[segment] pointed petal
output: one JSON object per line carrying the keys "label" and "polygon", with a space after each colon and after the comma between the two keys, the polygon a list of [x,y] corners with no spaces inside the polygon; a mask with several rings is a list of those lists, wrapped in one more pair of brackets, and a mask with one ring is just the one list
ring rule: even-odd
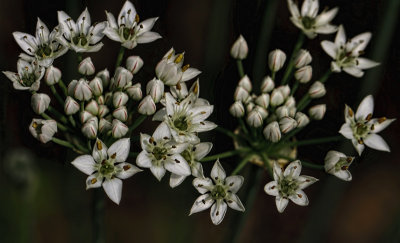
{"label": "pointed petal", "polygon": [[181,82],[184,82],[192,79],[199,75],[201,72],[201,71],[195,68],[188,68],[185,72],[184,70],[182,77]]}
{"label": "pointed petal", "polygon": [[206,142],[197,144],[193,147],[195,158],[195,160],[200,160],[202,159],[211,151],[213,144],[209,142]]}
{"label": "pointed petal", "polygon": [[36,36],[37,40],[41,40],[43,43],[47,43],[49,39],[49,34],[50,34],[49,30],[45,24],[39,18],[37,19],[36,32]]}
{"label": "pointed petal", "polygon": [[101,186],[103,182],[103,178],[99,173],[95,173],[95,174],[89,176],[86,180],[86,190],[93,188],[97,188]]}
{"label": "pointed petal", "polygon": [[95,164],[96,164],[92,156],[88,155],[81,155],[73,160],[71,163],[72,164],[79,170],[88,175],[90,175],[96,170],[95,168]]}
{"label": "pointed petal", "polygon": [[345,31],[343,25],[340,25],[338,29],[338,31],[335,38],[335,42],[336,46],[344,46],[346,42],[346,36]]}
{"label": "pointed petal", "polygon": [[165,168],[162,166],[153,166],[151,167],[150,168],[150,169],[154,176],[160,181],[161,181],[161,180],[164,176],[166,172]]}
{"label": "pointed petal", "polygon": [[344,67],[343,70],[344,71],[349,74],[355,77],[359,78],[363,76],[364,74],[364,72],[360,69],[357,67],[354,66],[350,67]]}
{"label": "pointed petal", "polygon": [[187,143],[175,143],[177,144],[173,144],[170,150],[171,153],[174,154],[179,154],[181,153],[188,148],[189,144]]}
{"label": "pointed petal", "polygon": [[368,123],[374,124],[374,130],[371,131],[371,133],[378,133],[383,130],[393,122],[397,119],[385,119],[384,121],[380,121],[380,119],[375,119],[377,118],[373,119]]}
{"label": "pointed petal", "polygon": [[196,188],[199,193],[203,194],[209,191],[211,191],[214,186],[214,185],[211,179],[209,178],[195,178],[192,183],[195,188]]}
{"label": "pointed petal", "polygon": [[300,184],[299,185],[299,189],[303,189],[313,184],[319,180],[315,178],[310,176],[302,175],[303,176],[299,176],[298,179],[297,179]]}
{"label": "pointed petal", "polygon": [[99,42],[104,36],[104,31],[107,26],[107,22],[105,21],[98,23],[93,26],[90,30],[90,34],[88,35],[91,35],[90,42],[90,44],[95,44]]}
{"label": "pointed petal", "polygon": [[243,184],[244,180],[243,176],[235,175],[231,176],[228,176],[225,180],[225,185],[228,186],[229,190],[233,193],[237,193],[239,189],[240,189]]}
{"label": "pointed petal", "polygon": [[132,176],[137,173],[142,171],[141,169],[129,163],[125,163],[125,162],[123,163],[118,163],[120,164],[116,165],[117,169],[120,169],[120,172],[116,173],[115,176],[121,179],[126,179]]}
{"label": "pointed petal", "polygon": [[143,133],[141,133],[140,136],[141,147],[144,151],[145,150],[148,152],[152,152],[150,151],[147,151],[147,148],[148,150],[149,139],[150,141],[151,136]]}
{"label": "pointed petal", "polygon": [[102,161],[107,159],[107,146],[99,139],[97,139],[93,147],[92,157],[97,163],[101,163]]}
{"label": "pointed petal", "polygon": [[364,32],[366,33],[362,33],[354,37],[350,40],[350,44],[352,51],[353,54],[358,56],[360,52],[364,50],[368,44],[372,36],[373,35],[369,32]]}
{"label": "pointed petal", "polygon": [[78,18],[76,22],[78,30],[79,33],[83,33],[85,35],[89,34],[88,33],[88,31],[91,25],[91,20],[90,15],[87,8],[85,8],[85,9]]}
{"label": "pointed petal", "polygon": [[110,157],[116,154],[116,162],[125,162],[129,154],[130,148],[130,138],[124,138],[118,140],[111,145],[107,152]]}
{"label": "pointed petal", "polygon": [[163,108],[159,110],[153,115],[152,121],[162,121],[160,122],[164,121],[165,116],[167,115],[166,110],[167,109]]}
{"label": "pointed petal", "polygon": [[192,173],[192,177],[193,176],[197,178],[204,178],[204,174],[202,164],[198,162],[192,162],[191,169]]}
{"label": "pointed petal", "polygon": [[145,32],[139,36],[138,36],[136,40],[138,44],[143,43],[147,43],[152,42],[160,38],[162,38],[158,33],[149,31],[150,32]]}
{"label": "pointed petal", "polygon": [[354,147],[357,151],[359,155],[360,157],[365,147],[363,144],[359,144],[357,140],[356,139],[352,139],[352,143]]}
{"label": "pointed petal", "polygon": [[228,193],[226,200],[228,206],[233,209],[239,211],[244,212],[245,210],[245,209],[240,199],[236,194],[232,193]]}
{"label": "pointed petal", "polygon": [[291,178],[298,178],[301,172],[302,166],[300,160],[296,160],[296,161],[291,162],[286,168],[284,172],[284,176],[286,177],[290,175],[293,177]]}
{"label": "pointed petal", "polygon": [[211,105],[209,106],[203,106],[193,107],[195,108],[191,109],[192,115],[192,123],[194,124],[199,123],[203,121],[209,117],[213,111],[213,106]]}
{"label": "pointed petal", "polygon": [[381,64],[379,63],[366,58],[362,58],[360,57],[358,58],[357,59],[358,62],[357,66],[358,68],[363,69],[367,69],[375,67]]}
{"label": "pointed petal", "polygon": [[380,135],[374,134],[369,134],[364,140],[365,145],[371,148],[382,151],[390,152],[390,149],[388,145]]}
{"label": "pointed petal", "polygon": [[153,134],[153,139],[154,137],[155,141],[162,141],[164,138],[169,139],[171,138],[171,134],[170,130],[168,126],[165,122],[162,122],[157,128]]}
{"label": "pointed petal", "polygon": [[319,26],[329,24],[337,14],[339,9],[336,7],[328,11],[322,13],[316,17],[315,22],[316,22],[315,25]]}
{"label": "pointed petal", "polygon": [[309,203],[307,195],[301,190],[297,190],[294,195],[290,195],[289,198],[292,202],[300,206],[307,206]]}
{"label": "pointed petal", "polygon": [[125,24],[125,25],[130,27],[131,25],[135,20],[135,18],[137,14],[136,10],[134,6],[130,1],[126,1],[123,6],[119,14],[118,19],[118,25]]}
{"label": "pointed petal", "polygon": [[264,186],[264,191],[269,195],[278,197],[279,196],[279,192],[278,188],[277,181],[272,181],[268,183]]}
{"label": "pointed petal", "polygon": [[352,180],[352,176],[350,172],[347,170],[340,170],[338,171],[333,173],[333,175],[342,180],[346,181],[350,181]]}
{"label": "pointed petal", "polygon": [[140,31],[139,29],[138,35],[140,35],[140,33],[145,32],[146,32],[150,31],[153,27],[155,23],[158,19],[158,17],[154,17],[156,18],[150,18],[145,20],[141,22],[140,21],[139,27],[140,25]]}
{"label": "pointed petal", "polygon": [[211,209],[210,213],[211,219],[214,225],[217,225],[221,223],[226,213],[227,209],[227,204],[222,200],[218,201],[211,207]]}
{"label": "pointed petal", "polygon": [[109,39],[119,42],[121,42],[121,39],[116,29],[110,27],[106,27],[103,32]]}
{"label": "pointed petal", "polygon": [[172,115],[174,112],[174,106],[175,106],[177,102],[176,101],[170,93],[165,93],[166,109],[168,115]]}
{"label": "pointed petal", "polygon": [[284,211],[288,204],[289,200],[285,198],[281,197],[276,197],[275,202],[276,202],[276,206],[279,213],[282,213]]}
{"label": "pointed petal", "polygon": [[217,160],[214,165],[211,171],[211,178],[216,182],[218,182],[220,180],[224,180],[226,178],[226,174],[222,166],[219,161],[220,160]]}
{"label": "pointed petal", "polygon": [[351,128],[349,123],[344,123],[339,131],[339,133],[341,133],[345,138],[349,139],[353,139],[353,132]]}
{"label": "pointed petal", "polygon": [[211,194],[205,194],[200,196],[195,200],[195,201],[190,211],[190,212],[189,216],[195,213],[206,210],[206,209],[210,208],[214,201],[210,195]]}
{"label": "pointed petal", "polygon": [[288,7],[291,14],[293,18],[294,18],[298,19],[300,16],[299,10],[297,6],[293,1],[294,0],[290,0],[286,1],[288,2]]}
{"label": "pointed petal", "polygon": [[103,183],[103,188],[107,195],[114,203],[119,204],[121,199],[122,193],[122,182],[121,180],[117,178],[114,178],[110,180],[106,179]]}
{"label": "pointed petal", "polygon": [[187,176],[191,175],[191,171],[190,167],[184,158],[179,154],[174,154],[164,162],[164,165],[165,169],[175,174],[180,175]]}
{"label": "pointed petal", "polygon": [[336,59],[337,47],[338,46],[334,43],[333,42],[324,40],[324,41],[321,42],[321,45],[323,49],[331,58]]}
{"label": "pointed petal", "polygon": [[358,120],[365,120],[368,115],[373,114],[374,106],[374,100],[372,95],[368,95],[363,99],[358,107],[355,116],[357,121]]}
{"label": "pointed petal", "polygon": [[110,28],[114,29],[118,29],[118,26],[114,16],[112,13],[106,11],[107,20],[108,24],[110,27]]}
{"label": "pointed petal", "polygon": [[149,156],[147,152],[146,151],[141,151],[137,157],[136,162],[136,164],[139,166],[145,168],[149,168],[153,166],[152,163],[152,161]]}
{"label": "pointed petal", "polygon": [[20,32],[13,32],[14,39],[24,52],[25,52],[30,55],[34,56],[37,49],[37,43],[35,37],[32,36],[32,35]]}
{"label": "pointed petal", "polygon": [[278,181],[280,178],[281,177],[283,176],[283,171],[279,164],[280,163],[274,162],[273,169],[273,176],[275,181]]}
{"label": "pointed petal", "polygon": [[218,126],[213,122],[207,121],[203,121],[199,123],[195,130],[195,132],[203,132],[212,130]]}
{"label": "pointed petal", "polygon": [[174,188],[178,186],[185,180],[186,176],[179,175],[172,173],[171,174],[169,184],[171,188]]}
{"label": "pointed petal", "polygon": [[332,25],[328,24],[326,24],[324,25],[318,26],[314,31],[317,33],[324,34],[328,34],[335,33],[337,30],[337,26]]}

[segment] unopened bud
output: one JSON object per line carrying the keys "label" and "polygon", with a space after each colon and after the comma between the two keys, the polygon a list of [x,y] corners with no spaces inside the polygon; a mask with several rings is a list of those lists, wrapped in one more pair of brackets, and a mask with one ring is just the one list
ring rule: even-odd
{"label": "unopened bud", "polygon": [[98,116],[101,118],[105,116],[109,113],[109,109],[108,106],[104,105],[99,105],[99,109]]}
{"label": "unopened bud", "polygon": [[295,116],[296,121],[297,121],[299,129],[300,128],[306,126],[310,121],[308,117],[308,116],[301,112],[297,112]]}
{"label": "unopened bud", "polygon": [[139,83],[136,84],[125,88],[125,91],[128,93],[129,97],[136,101],[140,100],[142,99],[142,95],[141,84]]}
{"label": "unopened bud", "polygon": [[315,120],[322,120],[325,114],[326,110],[326,105],[324,104],[319,104],[321,105],[316,105],[310,108],[308,112],[310,117]]}
{"label": "unopened bud", "polygon": [[238,86],[239,86],[243,87],[246,91],[251,92],[252,88],[252,85],[250,80],[248,76],[246,74],[245,76],[241,78],[238,84]]}
{"label": "unopened bud", "polygon": [[246,58],[248,53],[248,46],[246,41],[243,37],[241,34],[232,46],[230,53],[233,58],[240,60],[242,60]]}
{"label": "unopened bud", "polygon": [[281,105],[284,101],[284,97],[281,91],[277,89],[274,89],[270,97],[271,100],[270,101],[271,106],[275,107]]}
{"label": "unopened bud", "polygon": [[54,135],[57,131],[57,123],[55,120],[51,120],[33,119],[29,127],[29,130],[33,137],[34,137],[40,141],[40,142],[45,143],[51,141]]}
{"label": "unopened bud", "polygon": [[47,68],[46,72],[44,77],[46,84],[50,86],[55,84],[58,83],[61,78],[62,75],[60,70],[57,68],[53,66],[51,66]]}
{"label": "unopened bud", "polygon": [[93,63],[90,57],[88,57],[86,58],[80,62],[79,67],[78,65],[78,70],[80,74],[88,76],[89,75],[91,75],[95,73],[95,68]]}
{"label": "unopened bud", "polygon": [[82,79],[80,79],[75,86],[73,94],[76,99],[81,101],[85,100],[86,101],[90,100],[92,97],[92,92],[90,87],[86,80]]}
{"label": "unopened bud", "polygon": [[88,83],[92,91],[95,96],[99,96],[102,95],[103,91],[103,82],[101,78],[100,77],[96,77]]}
{"label": "unopened bud", "polygon": [[297,80],[301,83],[306,83],[310,81],[312,77],[312,67],[308,65],[302,67],[295,71],[294,75],[296,80]]}
{"label": "unopened bud", "polygon": [[85,110],[83,111],[81,111],[80,114],[80,120],[82,124],[84,123],[93,117],[93,115],[89,112]]}
{"label": "unopened bud", "polygon": [[121,106],[119,107],[113,111],[112,116],[113,114],[113,117],[123,122],[125,122],[128,118],[128,114],[127,110],[125,106]]}
{"label": "unopened bud", "polygon": [[258,111],[254,110],[247,115],[247,119],[246,120],[248,125],[249,125],[253,127],[259,127],[263,124],[263,120],[262,116]]}
{"label": "unopened bud", "polygon": [[98,118],[96,117],[92,117],[83,125],[81,130],[84,135],[85,136],[90,139],[93,139],[97,137],[98,127]]}
{"label": "unopened bud", "polygon": [[112,123],[105,119],[106,118],[101,118],[99,122],[99,131],[100,133],[104,133],[111,130],[112,128]]}
{"label": "unopened bud", "polygon": [[311,98],[318,98],[322,97],[326,94],[326,90],[324,84],[318,81],[316,81],[316,82],[312,84],[308,92]]}
{"label": "unopened bud", "polygon": [[36,114],[41,114],[45,112],[48,108],[51,100],[49,96],[47,94],[41,93],[36,93],[32,95],[31,100],[31,104],[32,108]]}
{"label": "unopened bud", "polygon": [[85,110],[89,112],[94,116],[98,116],[97,115],[99,111],[99,107],[98,103],[94,100],[92,100],[86,105]]}
{"label": "unopened bud", "polygon": [[285,62],[286,58],[286,54],[282,51],[278,49],[274,50],[275,51],[270,52],[268,59],[269,67],[271,71],[276,72],[280,70],[283,66]]}
{"label": "unopened bud", "polygon": [[113,106],[116,108],[123,106],[128,102],[129,98],[127,94],[126,93],[121,91],[118,91],[113,94]]}
{"label": "unopened bud", "polygon": [[257,97],[255,101],[257,105],[258,105],[266,109],[268,108],[270,100],[270,95],[266,93],[264,93]]}
{"label": "unopened bud", "polygon": [[281,92],[285,100],[290,94],[290,90],[291,92],[289,85],[282,85],[284,86],[280,86],[275,89],[279,90]]}
{"label": "unopened bud", "polygon": [[112,123],[112,134],[114,138],[120,138],[124,136],[125,136],[129,129],[126,125],[119,120],[118,119],[114,119]]}
{"label": "unopened bud", "polygon": [[297,127],[297,121],[290,117],[283,117],[279,122],[280,129],[282,132],[283,133],[287,133]]}
{"label": "unopened bud", "polygon": [[285,106],[281,106],[277,108],[275,112],[278,118],[281,119],[281,118],[289,116],[289,108]]}
{"label": "unopened bud", "polygon": [[292,96],[291,96],[286,100],[285,105],[286,106],[289,108],[295,107],[296,106],[296,102],[294,97]]}
{"label": "unopened bud", "polygon": [[118,67],[115,73],[114,77],[111,81],[111,89],[119,88],[123,88],[129,84],[132,80],[133,76],[131,72],[128,70],[122,67]]}
{"label": "unopened bud", "polygon": [[264,128],[263,133],[265,138],[272,142],[278,142],[281,138],[281,133],[278,122],[276,121],[274,121],[270,123]]}
{"label": "unopened bud", "polygon": [[257,105],[256,107],[255,105],[254,111],[258,112],[261,116],[263,120],[267,118],[268,116],[268,111],[262,107]]}
{"label": "unopened bud", "polygon": [[146,94],[151,96],[156,104],[157,103],[160,101],[164,94],[164,84],[161,80],[154,78],[154,79],[148,82],[146,86]]}
{"label": "unopened bud", "polygon": [[247,90],[240,86],[239,85],[236,89],[235,93],[234,94],[234,100],[237,101],[242,101],[242,102],[246,101],[246,100],[249,96],[249,92]]}
{"label": "unopened bud", "polygon": [[310,64],[312,60],[312,56],[310,55],[309,51],[302,49],[298,52],[298,53],[294,61],[295,67],[298,68],[304,67],[306,65]]}
{"label": "unopened bud", "polygon": [[261,92],[265,93],[269,93],[271,91],[275,88],[275,84],[273,80],[272,81],[271,77],[268,76],[264,78],[262,83],[261,86]]}
{"label": "unopened bud", "polygon": [[154,101],[150,95],[147,95],[140,103],[138,106],[138,112],[141,114],[150,115],[154,114],[156,110],[156,106],[154,102]]}
{"label": "unopened bud", "polygon": [[108,70],[109,69],[105,69],[97,73],[96,77],[98,77],[102,80],[103,88],[107,88],[109,84],[110,80],[110,74]]}
{"label": "unopened bud", "polygon": [[65,101],[64,104],[64,112],[68,115],[72,115],[79,111],[80,107],[79,105],[72,97],[68,96]]}
{"label": "unopened bud", "polygon": [[237,101],[233,104],[232,105],[229,110],[232,115],[232,116],[237,117],[243,117],[245,112],[244,107],[241,101]]}
{"label": "unopened bud", "polygon": [[144,63],[142,59],[138,56],[129,56],[126,61],[126,65],[127,69],[131,71],[132,74],[136,74],[142,67]]}

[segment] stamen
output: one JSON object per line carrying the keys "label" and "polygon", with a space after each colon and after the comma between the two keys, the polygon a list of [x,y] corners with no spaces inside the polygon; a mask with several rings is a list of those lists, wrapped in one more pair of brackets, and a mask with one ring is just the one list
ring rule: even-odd
{"label": "stamen", "polygon": [[387,120],[387,118],[386,117],[382,117],[378,119],[378,123],[380,124]]}
{"label": "stamen", "polygon": [[182,67],[182,72],[184,72],[188,69],[190,68],[190,64],[186,64],[186,65]]}
{"label": "stamen", "polygon": [[139,15],[137,13],[135,17],[135,22],[137,22],[137,24],[140,20]]}
{"label": "stamen", "polygon": [[35,122],[33,122],[32,127],[36,129],[38,126],[39,125]]}
{"label": "stamen", "polygon": [[97,141],[96,145],[97,143],[97,148],[98,150],[102,150],[102,143],[100,141]]}
{"label": "stamen", "polygon": [[372,117],[372,113],[369,113],[365,119],[367,120],[365,121],[370,121]]}
{"label": "stamen", "polygon": [[124,166],[123,167],[124,171],[126,171],[130,169],[132,167],[130,165],[126,165]]}
{"label": "stamen", "polygon": [[115,153],[110,157],[113,159],[117,158],[116,157],[116,153]]}
{"label": "stamen", "polygon": [[98,181],[96,180],[98,179],[95,178],[91,179],[90,183],[93,184],[94,184]]}
{"label": "stamen", "polygon": [[183,54],[179,54],[176,58],[174,62],[177,64],[181,62],[183,59]]}

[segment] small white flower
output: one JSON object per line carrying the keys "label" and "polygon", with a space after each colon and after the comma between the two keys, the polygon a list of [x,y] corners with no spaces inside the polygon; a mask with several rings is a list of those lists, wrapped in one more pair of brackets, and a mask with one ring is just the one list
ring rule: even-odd
{"label": "small white flower", "polygon": [[155,103],[158,103],[160,101],[164,94],[164,83],[160,80],[156,78],[154,78],[154,79],[148,82],[146,86],[146,94],[151,96],[153,99]]}
{"label": "small white flower", "polygon": [[309,89],[308,94],[309,94],[311,98],[319,98],[323,97],[326,93],[326,90],[324,84],[318,81],[317,81],[313,83]]}
{"label": "small white flower", "polygon": [[276,72],[280,70],[283,66],[285,62],[286,58],[286,54],[282,51],[278,49],[275,50],[269,53],[268,60],[269,67],[271,71]]}
{"label": "small white flower", "polygon": [[352,176],[348,169],[354,159],[354,157],[350,157],[340,152],[331,150],[333,151],[328,152],[325,158],[325,165],[324,167],[326,172],[331,174],[345,181],[350,181],[352,180]]}
{"label": "small white flower", "polygon": [[147,115],[151,115],[155,113],[156,111],[156,105],[154,102],[153,98],[149,95],[148,95],[139,103],[138,108],[138,112],[141,114]]}
{"label": "small white flower", "polygon": [[68,115],[72,115],[79,111],[80,107],[78,103],[70,96],[68,96],[65,101],[64,106],[64,112]]}
{"label": "small white flower", "polygon": [[78,67],[78,70],[80,74],[88,76],[94,74],[95,72],[95,67],[90,57],[86,57],[88,58],[83,59],[80,63]]}
{"label": "small white flower", "polygon": [[163,122],[156,129],[152,136],[145,134],[141,134],[141,146],[143,150],[138,156],[136,160],[137,165],[144,168],[149,168],[155,177],[160,181],[165,174],[166,170],[177,175],[183,176],[187,176],[191,175],[191,169],[187,162],[181,154],[188,147],[188,143],[177,143],[172,140],[171,132],[167,125]]}
{"label": "small white flower", "polygon": [[374,100],[371,94],[363,99],[358,108],[355,115],[351,108],[346,105],[345,110],[345,122],[342,126],[339,132],[346,138],[351,140],[353,144],[359,155],[363,152],[365,145],[369,147],[377,150],[390,152],[390,149],[386,142],[377,133],[381,131],[391,124],[396,119],[386,119],[386,117],[372,119],[373,112],[374,106]]}
{"label": "small white flower", "polygon": [[278,212],[282,213],[285,209],[290,199],[294,203],[301,206],[306,206],[309,204],[309,200],[303,190],[305,188],[319,180],[315,178],[310,176],[300,175],[302,166],[299,160],[297,160],[290,163],[284,171],[276,161],[274,164],[273,169],[273,173],[274,181],[269,182],[265,185],[264,190],[267,194],[276,197],[276,204]]}
{"label": "small white flower", "polygon": [[333,60],[331,63],[331,70],[334,72],[341,72],[342,69],[347,73],[355,77],[361,78],[364,74],[363,69],[367,69],[372,68],[380,64],[366,58],[358,57],[362,55],[372,36],[370,32],[366,32],[358,35],[347,41],[345,33],[343,26],[340,26],[335,39],[335,42],[327,41],[326,40],[321,42],[321,45],[324,50]]}
{"label": "small white flower", "polygon": [[267,139],[272,142],[278,142],[281,138],[281,133],[279,125],[277,121],[274,121],[270,123],[264,128],[263,133],[266,139]]}
{"label": "small white flower", "polygon": [[50,98],[47,94],[41,93],[36,93],[32,95],[31,100],[31,106],[35,113],[37,114],[41,114],[45,112],[48,108],[50,104],[51,99]]}
{"label": "small white flower", "polygon": [[190,215],[207,209],[211,207],[210,216],[214,225],[217,225],[221,223],[225,215],[228,206],[235,210],[243,212],[245,209],[239,198],[236,194],[242,185],[244,180],[243,176],[235,175],[226,177],[226,173],[217,159],[212,169],[211,174],[212,181],[210,178],[195,178],[193,181],[193,185],[202,195],[196,199],[190,211]]}
{"label": "small white flower", "polygon": [[290,12],[292,16],[290,18],[293,23],[297,28],[301,29],[306,36],[311,39],[315,38],[319,34],[330,34],[336,32],[337,28],[336,26],[330,24],[330,22],[336,15],[338,11],[337,7],[332,9],[328,11],[324,10],[323,12],[318,15],[319,7],[319,0],[304,0],[300,13],[298,6],[292,0],[288,0],[288,7]]}
{"label": "small white flower", "polygon": [[62,11],[58,11],[58,17],[59,25],[61,28],[59,32],[58,41],[69,48],[77,52],[96,52],[100,50],[103,45],[100,41],[105,36],[103,32],[106,27],[107,23],[106,21],[94,24],[95,25],[91,26],[91,18],[87,8],[86,7],[75,23],[66,13]]}
{"label": "small white flower", "polygon": [[291,92],[289,85],[282,85],[284,86],[280,86],[275,89],[279,91],[282,93],[284,99],[288,98],[290,94],[290,90]]}
{"label": "small white flower", "polygon": [[143,60],[139,57],[141,56],[129,56],[126,61],[126,65],[127,69],[131,71],[133,73],[131,74],[136,74],[141,69],[144,64]]}
{"label": "small white flower", "polygon": [[125,162],[128,157],[130,148],[130,138],[125,138],[123,139],[119,139],[108,148],[101,140],[97,139],[91,155],[83,155],[76,158],[71,163],[78,169],[89,176],[86,180],[86,189],[95,188],[102,186],[107,195],[114,203],[119,204],[121,199],[122,191],[122,183],[121,179],[126,179],[143,170],[131,164]]}
{"label": "small white flower", "polygon": [[113,119],[112,124],[112,134],[114,138],[120,138],[126,135],[129,130],[129,129],[124,123],[117,119]]}
{"label": "small white flower", "polygon": [[280,119],[282,119],[284,117],[289,116],[289,107],[285,106],[281,106],[277,108],[275,112],[276,116]]}
{"label": "small white flower", "polygon": [[309,109],[308,113],[311,118],[315,120],[322,120],[325,114],[326,110],[326,104],[321,104],[313,106]]}
{"label": "small white flower", "polygon": [[240,60],[242,60],[246,58],[248,54],[248,46],[246,41],[242,35],[240,35],[236,41],[234,43],[231,48],[230,53],[233,58]]}
{"label": "small white flower", "polygon": [[108,24],[103,33],[109,38],[117,42],[121,42],[123,47],[130,49],[132,49],[137,46],[137,44],[152,42],[162,37],[158,33],[150,31],[153,27],[158,18],[151,18],[143,21],[139,23],[139,17],[134,6],[130,1],[126,1],[122,8],[116,21],[112,13],[106,12]]}
{"label": "small white flower", "polygon": [[56,38],[59,28],[57,27],[50,33],[46,25],[38,18],[36,29],[36,33],[35,37],[29,34],[20,32],[13,32],[14,38],[19,46],[31,57],[35,58],[40,66],[49,67],[53,63],[54,59],[66,53],[68,49],[57,41]]}
{"label": "small white flower", "polygon": [[261,92],[265,93],[269,93],[271,91],[275,88],[275,84],[273,80],[272,81],[271,77],[268,76],[264,78],[262,83],[261,86]]}
{"label": "small white flower", "polygon": [[310,64],[312,60],[312,57],[308,50],[302,49],[300,49],[294,61],[294,64],[296,68],[300,68]]}
{"label": "small white flower", "polygon": [[251,81],[247,75],[243,76],[239,81],[238,86],[239,86],[243,87],[246,91],[251,92],[252,88],[252,86]]}
{"label": "small white flower", "polygon": [[304,66],[295,71],[294,75],[296,80],[297,80],[301,83],[306,83],[310,81],[312,77],[312,67],[309,65],[305,65],[307,66]]}
{"label": "small white flower", "polygon": [[33,136],[34,137],[40,141],[40,142],[45,143],[49,142],[57,131],[57,121],[53,120],[33,119],[29,127],[29,130]]}
{"label": "small white flower", "polygon": [[29,62],[21,58],[17,61],[17,73],[12,72],[8,71],[3,71],[4,75],[12,81],[14,89],[19,90],[24,90],[35,91],[39,90],[40,85],[40,81],[45,73],[45,69],[37,64],[37,61]]}
{"label": "small white flower", "polygon": [[60,70],[52,65],[51,66],[47,68],[44,77],[44,81],[45,79],[46,84],[50,86],[55,84],[58,83],[61,78],[62,74]]}

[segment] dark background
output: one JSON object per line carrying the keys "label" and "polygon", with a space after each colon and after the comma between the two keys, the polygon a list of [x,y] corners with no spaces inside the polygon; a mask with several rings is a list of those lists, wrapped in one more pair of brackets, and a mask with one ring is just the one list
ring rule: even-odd
{"label": "dark background", "polygon": [[[266,62],[268,51],[279,48],[290,54],[299,32],[291,23],[285,1],[203,0],[172,0],[168,1],[138,0],[133,2],[142,20],[156,16],[160,17],[154,28],[164,38],[153,43],[140,45],[126,55],[138,54],[145,60],[145,67],[135,78],[144,84],[154,76],[154,68],[158,61],[172,45],[178,52],[185,51],[185,62],[201,70],[201,95],[216,105],[212,119],[227,128],[235,128],[235,122],[229,115],[228,110],[238,78],[235,63],[229,57],[229,48],[239,34],[243,34],[250,47],[249,58],[243,63],[255,87],[259,86],[261,78],[267,73]],[[30,96],[25,92],[14,90],[9,80],[2,75],[0,85],[0,142],[0,242],[86,242],[92,240],[92,204],[93,190],[85,191],[85,175],[74,168],[69,163],[76,155],[53,144],[41,144],[30,135],[28,127],[34,114],[30,107]],[[351,168],[353,182],[345,183],[323,173],[304,169],[303,174],[317,176],[321,181],[305,190],[311,202],[307,208],[290,204],[282,215],[276,211],[274,198],[263,193],[262,186],[270,180],[264,172],[261,185],[256,187],[256,201],[253,208],[245,203],[246,191],[244,187],[239,194],[249,212],[239,242],[400,242],[400,233],[399,126],[397,121],[381,133],[392,149],[391,154],[367,149]],[[348,38],[369,30],[374,34],[365,56],[382,63],[380,67],[367,71],[363,79],[356,79],[346,74],[334,75],[327,84],[328,94],[316,103],[327,103],[328,110],[324,121],[312,123],[312,132],[306,130],[299,134],[299,138],[311,138],[323,135],[336,135],[343,121],[343,109],[345,102],[355,109],[364,96],[374,93],[375,101],[374,117],[399,117],[399,57],[398,0],[330,0],[320,2],[321,8],[339,6],[340,10],[333,23],[344,24]],[[230,237],[236,233],[234,226],[241,214],[229,209],[221,226],[212,225],[207,211],[187,217],[189,210],[198,194],[192,187],[189,178],[175,190],[168,187],[168,174],[159,184],[147,169],[125,181],[121,203],[118,207],[106,198],[106,242],[229,242]],[[57,23],[57,10],[64,10],[75,20],[87,5],[93,21],[105,21],[104,9],[118,15],[124,1],[41,1],[3,0],[0,10],[0,70],[15,71],[20,50],[12,36],[13,31],[34,33],[37,16],[52,29]],[[346,142],[303,147],[299,149],[300,157],[316,163],[323,163],[324,154],[330,149],[341,149],[349,154],[356,154],[347,140]],[[319,43],[325,39],[334,40],[334,35],[324,35],[305,43],[313,56],[314,77],[320,77],[329,66],[330,59],[321,49]],[[120,45],[104,37],[104,48],[98,53],[91,55],[98,71],[108,66],[111,71]],[[75,76],[76,54],[70,53],[56,61],[54,65],[67,68],[63,73],[63,80],[71,80]],[[232,148],[231,140],[211,132],[203,138],[214,141],[213,154]],[[221,160],[228,173],[236,166],[235,159]],[[139,129],[151,134],[155,124],[147,123]],[[249,165],[243,172],[247,181],[252,181],[252,170]],[[209,174],[212,163],[205,164],[205,175]],[[132,144],[132,151],[139,151],[138,144]],[[307,86],[299,90],[300,94],[306,90]]]}

